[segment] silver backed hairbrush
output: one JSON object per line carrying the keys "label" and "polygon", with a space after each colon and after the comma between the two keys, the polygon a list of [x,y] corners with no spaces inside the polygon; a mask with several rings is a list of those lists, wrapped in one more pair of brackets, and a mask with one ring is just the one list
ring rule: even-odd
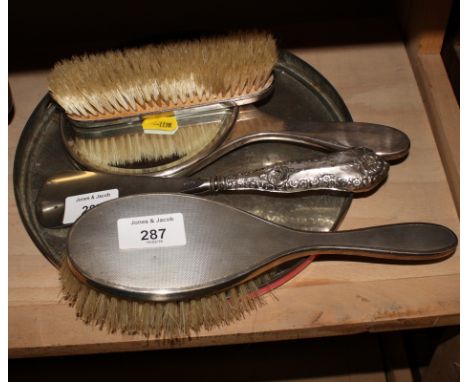
{"label": "silver backed hairbrush", "polygon": [[336,254],[385,259],[404,262],[433,261],[447,257],[455,251],[457,244],[457,237],[450,229],[436,224],[420,223],[407,223],[365,228],[339,232],[303,232],[280,226],[231,207],[191,195],[159,194],[147,194],[130,196],[105,203],[81,217],[70,230],[68,242],[68,256],[64,264],[75,279],[75,291],[77,282],[103,293],[120,298],[141,301],[169,301],[192,298],[212,294],[246,281],[277,265],[295,258],[317,254]]}
{"label": "silver backed hairbrush", "polygon": [[274,76],[272,70],[278,58],[275,40],[271,34],[259,31],[240,31],[240,32],[175,41],[84,55],[57,62],[49,76],[49,89],[51,95],[64,111],[64,134],[68,134],[67,146],[71,154],[84,161],[96,157],[98,161],[124,163],[130,160],[140,161],[145,159],[170,160],[173,155],[184,155],[198,149],[213,140],[220,126],[233,126],[238,106],[254,102],[265,97],[271,92]]}
{"label": "silver backed hairbrush", "polygon": [[[182,106],[174,111],[172,116],[168,114],[146,120],[147,125],[161,126],[165,124],[179,127],[177,131],[153,131],[161,134],[150,134],[150,129],[143,129],[141,117],[134,116],[132,121],[121,118],[91,121],[94,117],[79,121],[64,113],[60,125],[64,144],[76,164],[85,170],[123,174],[150,174],[160,176],[168,176],[192,174],[221,156],[243,145],[268,141],[280,141],[309,146],[327,151],[342,150],[353,147],[368,147],[387,160],[400,160],[406,156],[410,146],[408,137],[401,131],[381,124],[345,121],[321,122],[336,114],[334,109],[318,111],[319,120],[313,118],[310,110],[316,102],[309,99],[325,89],[332,93],[330,86],[317,79],[318,73],[306,63],[288,52],[275,50],[272,38],[265,35],[258,40],[253,36],[260,48],[254,51],[253,56],[257,66],[259,61],[267,64],[264,71],[274,77],[273,85],[268,87],[269,91],[261,94],[268,97],[255,105],[242,105],[246,100],[186,108]],[[246,76],[258,77],[257,70],[241,70]],[[83,88],[91,87],[97,97],[103,94],[94,87],[95,80]],[[230,49],[221,49],[225,53],[232,54]],[[250,98],[251,102],[258,101],[260,97]],[[242,49],[235,59],[245,54]],[[243,67],[242,58],[236,65]],[[330,102],[325,98],[322,104],[326,105]],[[64,76],[64,82],[68,81],[69,76]],[[247,38],[242,42],[249,44]],[[103,58],[95,57],[98,62]],[[259,57],[256,52],[262,50]],[[177,84],[174,78],[173,87]],[[80,77],[75,82],[80,83]]]}

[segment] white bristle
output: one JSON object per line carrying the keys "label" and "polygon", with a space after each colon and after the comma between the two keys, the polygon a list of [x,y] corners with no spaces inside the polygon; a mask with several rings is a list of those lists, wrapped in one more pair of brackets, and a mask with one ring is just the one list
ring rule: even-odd
{"label": "white bristle", "polygon": [[259,286],[264,285],[272,280],[270,274],[264,274],[246,283],[222,292],[210,296],[173,302],[150,302],[118,298],[95,290],[78,280],[73,274],[65,261],[60,270],[63,297],[75,308],[77,314],[84,322],[104,328],[109,332],[120,332],[130,334],[141,334],[147,337],[172,337],[189,336],[193,333],[198,333],[202,328],[207,330],[226,325],[244,318],[246,314],[256,309],[266,302],[257,292]]}
{"label": "white bristle", "polygon": [[213,140],[218,132],[219,127],[217,123],[207,124],[182,127],[173,135],[158,135],[141,133],[91,139],[75,138],[72,150],[80,156],[85,158],[95,164],[104,166],[113,165],[121,165],[127,163],[135,163],[144,160],[157,160],[174,156],[182,156],[199,151]]}
{"label": "white bristle", "polygon": [[194,105],[203,100],[215,100],[260,90],[269,78],[277,58],[275,42],[271,35],[259,32],[231,34],[227,36],[180,42],[161,45],[152,45],[131,49],[77,57],[57,63],[49,77],[49,88],[53,97],[64,109],[71,116],[86,118],[98,118],[102,115],[112,115],[119,118],[119,113],[157,111],[157,107],[182,106],[189,102]]}

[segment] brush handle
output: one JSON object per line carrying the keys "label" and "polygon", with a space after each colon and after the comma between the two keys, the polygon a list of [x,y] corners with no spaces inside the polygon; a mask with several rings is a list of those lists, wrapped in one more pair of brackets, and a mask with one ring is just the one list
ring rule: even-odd
{"label": "brush handle", "polygon": [[293,131],[286,130],[278,134],[286,140],[298,143],[304,143],[330,151],[338,150],[342,150],[353,147],[366,147],[372,150],[378,155],[383,157],[388,161],[400,160],[408,154],[410,147],[410,141],[407,135],[401,131],[392,127],[373,123],[361,122],[314,122],[312,123],[304,123],[294,127]]}
{"label": "brush handle", "polygon": [[284,193],[289,193],[318,190],[336,190],[348,192],[365,192],[380,184],[387,175],[389,166],[386,161],[367,148],[357,148],[339,152],[336,152],[315,160],[286,162],[256,170],[232,176],[212,178],[210,182],[210,191],[244,190],[251,190]]}
{"label": "brush handle", "polygon": [[199,154],[180,164],[158,172],[158,176],[176,176],[193,174],[214,162],[223,156],[237,149],[249,144],[261,142],[285,142],[303,145],[331,152],[345,150],[356,147],[364,147],[368,148],[387,161],[397,161],[402,159],[408,154],[410,147],[410,141],[407,135],[400,130],[387,126],[372,123],[350,122],[313,122],[296,126],[290,130],[282,124],[278,126],[269,126],[263,127],[260,120],[258,124],[249,124],[249,133],[245,134],[237,125],[239,132],[235,127],[226,138],[222,145],[215,149],[211,149]]}
{"label": "brush handle", "polygon": [[410,260],[432,260],[444,257],[454,252],[457,246],[458,240],[455,234],[448,228],[444,226],[430,223],[401,223],[344,231],[320,233],[299,233],[297,238],[299,246],[291,252],[300,252],[305,250],[319,254],[334,253],[332,254],[354,255],[372,258],[380,258],[405,261]]}

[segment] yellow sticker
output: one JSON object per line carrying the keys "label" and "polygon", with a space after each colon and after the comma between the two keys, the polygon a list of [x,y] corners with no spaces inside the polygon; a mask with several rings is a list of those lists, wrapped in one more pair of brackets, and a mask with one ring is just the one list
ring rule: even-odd
{"label": "yellow sticker", "polygon": [[160,113],[162,114],[153,115],[145,117],[142,122],[142,126],[145,133],[152,134],[167,134],[171,135],[175,133],[178,129],[178,125],[176,117],[173,113]]}

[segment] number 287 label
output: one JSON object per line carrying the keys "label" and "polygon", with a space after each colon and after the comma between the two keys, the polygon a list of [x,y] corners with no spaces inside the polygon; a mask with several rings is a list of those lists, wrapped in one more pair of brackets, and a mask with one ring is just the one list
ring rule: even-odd
{"label": "number 287 label", "polygon": [[178,246],[184,246],[186,243],[186,239],[183,215],[180,213],[173,213],[171,214],[123,218],[117,221],[119,249],[128,249],[151,248]]}

